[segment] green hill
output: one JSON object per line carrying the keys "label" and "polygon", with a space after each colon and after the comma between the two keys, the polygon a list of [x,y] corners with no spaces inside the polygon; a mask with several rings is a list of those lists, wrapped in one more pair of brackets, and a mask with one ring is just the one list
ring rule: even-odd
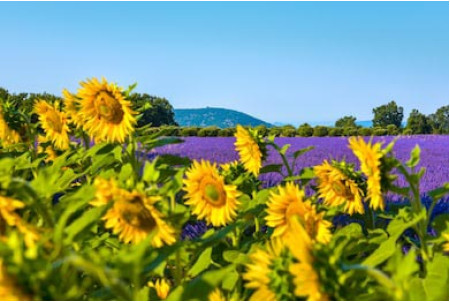
{"label": "green hill", "polygon": [[238,111],[221,108],[205,107],[207,108],[191,109],[174,109],[175,117],[175,121],[181,126],[195,126],[199,127],[212,126],[216,126],[222,128],[233,127],[239,124],[246,126],[257,126],[259,125],[272,126],[268,123]]}

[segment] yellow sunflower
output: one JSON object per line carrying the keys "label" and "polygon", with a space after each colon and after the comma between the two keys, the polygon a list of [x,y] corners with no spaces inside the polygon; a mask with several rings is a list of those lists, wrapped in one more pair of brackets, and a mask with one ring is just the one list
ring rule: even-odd
{"label": "yellow sunflower", "polygon": [[442,233],[442,237],[446,240],[443,245],[443,250],[448,253],[449,251],[449,234],[448,230],[443,232]]}
{"label": "yellow sunflower", "polygon": [[243,275],[243,279],[247,281],[245,287],[249,289],[255,289],[250,299],[252,301],[273,301],[277,300],[277,294],[270,288],[271,280],[271,276],[273,263],[278,259],[284,246],[279,239],[274,239],[270,241],[265,249],[258,249],[250,255],[250,263],[246,265],[246,271]]}
{"label": "yellow sunflower", "polygon": [[80,83],[81,87],[78,91],[78,96],[80,99],[80,109],[81,121],[83,121],[83,127],[86,132],[98,142],[114,142],[123,143],[126,137],[133,132],[136,121],[134,116],[135,112],[131,108],[131,103],[125,100],[120,87],[112,83],[108,83],[103,77],[102,82],[95,78]]}
{"label": "yellow sunflower", "polygon": [[112,229],[114,234],[118,234],[120,240],[126,243],[138,243],[142,241],[151,234],[153,234],[151,245],[155,247],[161,247],[165,244],[169,245],[175,242],[175,234],[174,229],[163,220],[163,215],[158,211],[154,205],[161,198],[157,197],[150,197],[136,191],[130,192],[120,188],[115,185],[114,181],[108,181],[101,179],[95,179],[96,190],[97,188],[95,199],[90,203],[95,206],[100,206],[112,201],[112,205],[103,218],[106,228]]}
{"label": "yellow sunflower", "polygon": [[325,204],[335,207],[344,204],[344,211],[351,215],[355,213],[364,214],[363,193],[354,180],[345,175],[342,171],[325,160],[322,164],[314,167],[314,171],[318,179],[318,189],[319,197],[322,198]]}
{"label": "yellow sunflower", "polygon": [[256,141],[252,136],[249,131],[244,128],[240,125],[237,125],[236,129],[237,131],[235,135],[236,139],[235,146],[239,154],[241,162],[242,162],[246,170],[252,173],[257,176],[262,166],[262,153]]}
{"label": "yellow sunflower", "polygon": [[224,296],[220,290],[219,288],[215,288],[208,296],[208,300],[211,301],[226,301],[225,297]]}
{"label": "yellow sunflower", "polygon": [[187,192],[185,205],[186,204],[192,207],[192,212],[200,220],[205,219],[207,223],[216,226],[222,226],[232,221],[236,217],[239,204],[238,198],[240,194],[235,185],[226,185],[223,176],[220,176],[216,165],[203,160],[200,162],[195,161],[186,173],[186,178],[184,181],[184,190]]}
{"label": "yellow sunflower", "polygon": [[158,297],[162,300],[165,300],[167,297],[170,291],[170,285],[168,280],[163,278],[164,279],[157,279],[155,283],[151,282],[148,283],[148,286],[154,288]]}
{"label": "yellow sunflower", "polygon": [[74,124],[76,128],[80,128],[83,126],[84,122],[83,118],[80,114],[79,112],[80,108],[80,105],[76,95],[72,94],[66,89],[64,89],[62,93],[63,93],[63,100],[65,108],[64,108],[67,115],[68,121]]}
{"label": "yellow sunflower", "polygon": [[70,140],[68,135],[69,129],[67,122],[67,118],[65,113],[59,111],[56,107],[49,104],[43,100],[39,100],[34,104],[35,112],[38,114],[41,125],[45,132],[45,139],[53,143],[56,148],[62,150],[66,150],[69,146]]}
{"label": "yellow sunflower", "polygon": [[287,237],[287,245],[294,256],[296,261],[289,266],[289,271],[293,276],[293,280],[295,287],[294,294],[299,297],[305,298],[310,301],[329,300],[328,296],[322,291],[319,276],[313,266],[314,259],[311,253],[312,247],[312,240],[303,226],[298,219],[294,217],[290,219],[291,223],[291,228]]}
{"label": "yellow sunflower", "polygon": [[371,142],[367,143],[360,137],[353,137],[349,139],[349,146],[361,163],[361,170],[367,177],[367,196],[370,200],[370,206],[375,210],[379,209],[384,210],[385,204],[382,194],[381,185],[381,173],[380,169],[381,163],[381,159],[383,156],[383,152],[381,148],[381,143],[372,144]]}
{"label": "yellow sunflower", "polygon": [[239,163],[239,162],[235,160],[235,161],[225,163],[220,165],[221,170],[226,172],[229,171],[232,167],[236,167]]}
{"label": "yellow sunflower", "polygon": [[1,107],[0,110],[0,140],[3,146],[6,147],[10,145],[18,144],[22,141],[19,133],[9,127],[5,119]]}
{"label": "yellow sunflower", "polygon": [[278,193],[272,192],[267,203],[267,215],[265,218],[267,225],[274,228],[274,231],[271,237],[285,237],[290,229],[290,218],[295,215],[299,215],[308,233],[314,241],[322,243],[328,243],[331,238],[331,233],[330,231],[331,223],[323,218],[324,213],[318,213],[317,211],[310,201],[306,199],[304,191],[300,189],[297,185],[289,181],[285,186],[278,186]]}
{"label": "yellow sunflower", "polygon": [[3,265],[3,261],[4,260],[0,259],[0,301],[27,301],[31,300],[30,296],[24,293],[18,286],[15,282],[13,278],[7,273],[6,269]]}

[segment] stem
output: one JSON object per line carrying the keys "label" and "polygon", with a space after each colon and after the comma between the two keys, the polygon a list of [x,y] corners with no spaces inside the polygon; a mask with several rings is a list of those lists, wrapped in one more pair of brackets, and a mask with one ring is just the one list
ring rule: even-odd
{"label": "stem", "polygon": [[289,165],[289,164],[285,155],[281,153],[279,153],[282,159],[284,164],[286,167],[288,172],[288,176],[291,177],[293,176],[293,174],[292,170]]}

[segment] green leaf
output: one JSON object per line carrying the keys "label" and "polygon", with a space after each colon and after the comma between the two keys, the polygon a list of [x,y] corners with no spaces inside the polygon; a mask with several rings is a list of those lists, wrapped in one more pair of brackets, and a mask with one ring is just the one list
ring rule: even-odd
{"label": "green leaf", "polygon": [[443,255],[437,254],[433,259],[427,266],[427,275],[424,281],[424,286],[427,297],[427,300],[436,301],[449,301],[449,257]]}
{"label": "green leaf", "polygon": [[145,164],[142,179],[147,182],[151,183],[155,183],[157,182],[160,175],[160,173],[156,168],[156,161],[150,162],[145,162]]}
{"label": "green leaf", "polygon": [[260,170],[260,174],[271,173],[275,172],[277,173],[281,173],[281,168],[282,170],[283,165],[279,164],[270,164],[265,166]]}
{"label": "green leaf", "polygon": [[314,149],[314,146],[308,146],[308,147],[301,149],[298,150],[293,153],[294,159],[298,159],[297,158],[305,153]]}
{"label": "green leaf", "polygon": [[237,282],[239,279],[239,275],[237,271],[233,270],[225,276],[222,283],[222,287],[224,290],[231,291],[235,287]]}
{"label": "green leaf", "polygon": [[408,167],[412,168],[416,166],[417,166],[420,161],[420,153],[421,151],[419,145],[416,145],[411,152],[410,159],[406,162],[405,163]]}
{"label": "green leaf", "polygon": [[285,155],[287,151],[291,145],[292,144],[285,144],[279,151],[280,154]]}
{"label": "green leaf", "polygon": [[63,243],[70,244],[75,237],[84,231],[88,230],[92,226],[97,223],[106,211],[109,206],[103,206],[101,207],[96,207],[89,210],[84,213],[81,217],[77,219],[70,225],[65,229],[66,237]]}
{"label": "green leaf", "polygon": [[204,270],[208,268],[209,267],[211,263],[211,259],[212,247],[208,247],[202,252],[196,262],[190,269],[188,272],[189,277],[190,276],[196,276]]}
{"label": "green leaf", "polygon": [[228,250],[223,252],[223,256],[224,260],[230,263],[239,264],[247,264],[249,261],[249,259],[247,255],[239,251],[235,250]]}

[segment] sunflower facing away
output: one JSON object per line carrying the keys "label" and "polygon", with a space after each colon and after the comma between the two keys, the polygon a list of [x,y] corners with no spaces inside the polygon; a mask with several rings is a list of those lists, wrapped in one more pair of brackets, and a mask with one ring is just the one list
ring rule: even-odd
{"label": "sunflower facing away", "polygon": [[235,146],[239,154],[241,160],[246,170],[252,173],[257,176],[262,166],[262,157],[263,155],[256,141],[252,136],[249,131],[244,128],[240,125],[237,125],[236,129],[237,131],[235,135],[236,139]]}
{"label": "sunflower facing away", "polygon": [[208,296],[208,300],[211,301],[226,301],[226,300],[224,296],[219,288],[215,288]]}
{"label": "sunflower facing away", "polygon": [[95,206],[101,206],[111,202],[113,203],[110,209],[108,210],[103,218],[106,228],[112,229],[114,234],[118,234],[120,240],[126,243],[138,243],[142,241],[151,234],[153,234],[151,245],[155,247],[161,247],[165,244],[171,245],[175,242],[174,229],[163,220],[163,215],[158,211],[154,205],[161,198],[157,197],[150,197],[136,191],[130,192],[118,187],[113,180],[106,180],[98,178],[95,180],[96,192],[95,199],[90,203]]}
{"label": "sunflower facing away", "polygon": [[322,164],[314,167],[314,171],[318,179],[318,189],[319,197],[323,199],[324,203],[327,205],[336,207],[337,206],[344,205],[344,211],[351,215],[355,213],[364,214],[363,196],[362,198],[363,193],[356,183],[356,182],[346,175],[338,168],[334,166],[325,160]]}
{"label": "sunflower facing away", "polygon": [[246,265],[246,271],[243,275],[243,279],[246,280],[245,288],[254,289],[254,291],[250,298],[251,301],[273,301],[277,300],[277,294],[275,290],[271,288],[272,281],[271,276],[273,272],[273,267],[276,260],[280,259],[280,255],[284,247],[280,240],[281,239],[272,239],[264,249],[259,248],[250,255],[250,263]]}
{"label": "sunflower facing away", "polygon": [[0,301],[27,301],[32,299],[21,290],[15,282],[13,278],[7,273],[6,269],[3,265],[3,261],[4,260],[0,259]]}
{"label": "sunflower facing away", "polygon": [[195,161],[186,173],[186,177],[184,181],[184,190],[187,191],[185,204],[191,206],[192,212],[200,220],[205,219],[207,223],[216,226],[222,226],[232,221],[237,215],[237,208],[240,203],[238,200],[240,194],[235,185],[226,185],[223,176],[220,176],[216,165],[203,160],[200,162]]}
{"label": "sunflower facing away", "polygon": [[274,228],[274,231],[271,237],[285,237],[290,229],[290,218],[295,215],[298,215],[301,219],[308,233],[314,241],[317,241],[321,243],[328,243],[331,238],[331,233],[330,231],[331,223],[323,218],[323,213],[318,213],[317,211],[310,201],[306,199],[304,191],[295,184],[289,181],[285,186],[277,186],[278,193],[272,192],[267,203],[267,215],[265,218],[267,225]]}
{"label": "sunflower facing away", "polygon": [[114,142],[123,143],[126,137],[133,132],[136,121],[135,117],[133,116],[134,112],[131,108],[131,103],[125,100],[120,87],[112,83],[108,83],[104,78],[100,81],[95,78],[80,83],[81,87],[77,94],[80,99],[80,112],[81,118],[84,122],[83,127],[86,132],[98,142]]}
{"label": "sunflower facing away", "polygon": [[0,109],[0,143],[5,147],[12,145],[17,144],[21,142],[21,138],[19,133],[9,127],[6,121],[1,108]]}
{"label": "sunflower facing away", "polygon": [[64,108],[65,112],[67,115],[68,121],[74,124],[76,128],[80,128],[84,125],[84,121],[82,117],[79,112],[80,108],[80,105],[76,95],[75,95],[71,93],[66,89],[65,88],[62,92],[63,96]]}
{"label": "sunflower facing away", "polygon": [[287,237],[287,245],[294,256],[296,261],[289,266],[289,271],[293,276],[293,280],[295,287],[294,294],[299,297],[305,298],[310,301],[329,300],[326,294],[322,291],[319,276],[313,266],[314,259],[311,253],[312,247],[312,240],[300,222],[301,222],[301,218],[292,217],[291,219],[291,229]]}
{"label": "sunflower facing away", "polygon": [[361,170],[367,177],[367,198],[370,199],[370,207],[375,210],[379,209],[384,210],[385,204],[382,194],[381,185],[381,173],[380,169],[381,163],[381,158],[383,157],[383,153],[380,142],[373,144],[371,142],[367,143],[360,137],[353,137],[349,139],[349,146],[350,148],[361,163]]}
{"label": "sunflower facing away", "polygon": [[50,142],[52,142],[56,148],[62,150],[66,150],[69,146],[70,139],[68,135],[69,129],[67,122],[66,114],[57,110],[57,106],[53,106],[49,104],[43,100],[38,100],[34,106],[35,112],[38,114],[41,125],[45,132],[45,139]]}

